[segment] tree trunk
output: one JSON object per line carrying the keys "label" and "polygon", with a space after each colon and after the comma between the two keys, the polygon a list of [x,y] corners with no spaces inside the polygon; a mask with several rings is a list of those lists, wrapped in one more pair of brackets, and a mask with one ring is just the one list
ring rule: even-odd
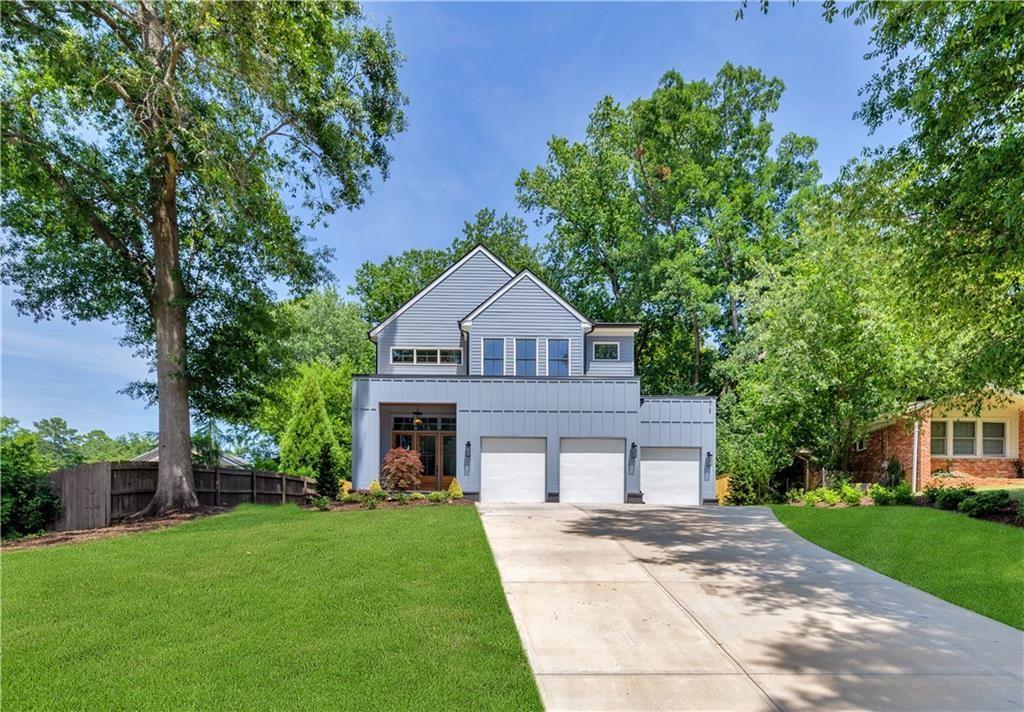
{"label": "tree trunk", "polygon": [[730,307],[730,319],[733,332],[736,336],[739,336],[739,324],[737,304],[734,296],[730,293],[729,297]]}
{"label": "tree trunk", "polygon": [[157,364],[157,386],[159,417],[159,457],[157,490],[152,500],[140,516],[153,516],[170,512],[196,509],[200,506],[192,484],[192,468],[188,390],[186,372],[186,295],[180,272],[175,186],[176,182],[174,157],[168,153],[165,174],[159,182],[158,200],[155,206],[153,225],[155,287],[151,305],[155,328]]}
{"label": "tree trunk", "polygon": [[700,354],[701,342],[698,316],[695,308],[692,315],[692,326],[694,353],[693,387],[697,387],[700,383]]}

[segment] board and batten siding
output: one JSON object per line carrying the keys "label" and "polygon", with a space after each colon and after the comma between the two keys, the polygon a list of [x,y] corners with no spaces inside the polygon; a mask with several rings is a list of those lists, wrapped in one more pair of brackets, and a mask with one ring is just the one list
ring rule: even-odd
{"label": "board and batten siding", "polygon": [[469,355],[463,352],[463,365],[391,364],[390,353],[392,347],[464,347],[459,321],[510,280],[509,275],[485,254],[478,252],[384,328],[377,337],[377,374],[413,374],[450,375],[465,374]]}
{"label": "board and batten siding", "polygon": [[[586,373],[590,376],[635,376],[635,360],[634,337],[621,335],[607,336],[588,334],[585,339]],[[593,360],[594,342],[601,343],[615,343],[619,345],[619,357],[617,361]]]}
{"label": "board and batten siding", "polygon": [[[714,399],[678,397],[641,398],[639,379],[614,377],[564,379],[461,376],[454,377],[406,376],[358,376],[353,379],[352,433],[353,445],[353,481],[356,488],[366,488],[378,475],[382,452],[387,450],[389,429],[383,418],[400,404],[409,404],[431,413],[435,404],[454,409],[456,415],[457,477],[465,492],[479,493],[481,437],[544,437],[546,442],[546,487],[549,494],[559,492],[559,449],[561,438],[620,438],[624,445],[626,492],[640,492],[638,462],[632,475],[628,472],[628,449],[634,441],[641,451],[644,446],[692,447],[701,449],[701,491],[704,499],[714,498],[715,406]],[[712,455],[710,470],[704,470],[708,454]],[[467,442],[470,450],[468,465],[465,456]]]}
{"label": "board and batten siding", "polygon": [[[515,338],[530,338],[543,339],[564,338],[570,341],[570,376],[583,376],[583,327],[578,319],[530,279],[523,279],[472,319],[470,330],[470,344],[469,373],[475,375],[483,374],[482,353],[483,338],[505,338],[505,375],[514,376]],[[543,350],[546,359],[546,344],[538,343],[537,351],[538,361]],[[537,375],[547,374],[546,365],[538,362]]]}

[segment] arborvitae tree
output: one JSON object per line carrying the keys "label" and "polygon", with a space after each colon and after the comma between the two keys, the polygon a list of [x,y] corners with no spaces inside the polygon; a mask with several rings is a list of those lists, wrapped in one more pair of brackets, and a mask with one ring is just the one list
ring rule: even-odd
{"label": "arborvitae tree", "polygon": [[322,443],[320,451],[320,455],[317,470],[316,487],[318,495],[333,499],[337,497],[339,488],[338,475],[338,465],[335,451],[336,447],[330,443]]}
{"label": "arborvitae tree", "polygon": [[335,439],[316,372],[310,368],[306,373],[300,385],[300,391],[296,399],[292,415],[281,443],[280,458],[283,471],[299,474],[313,475],[319,471],[321,460],[321,449],[326,444],[332,451],[332,456],[338,463],[337,443]]}

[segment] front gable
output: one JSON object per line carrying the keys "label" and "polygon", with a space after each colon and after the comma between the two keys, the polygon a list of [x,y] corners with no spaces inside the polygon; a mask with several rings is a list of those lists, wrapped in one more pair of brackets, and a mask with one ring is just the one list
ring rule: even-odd
{"label": "front gable", "polygon": [[459,327],[459,318],[508,282],[513,272],[482,246],[477,246],[368,334],[378,345],[378,373],[428,372],[433,373],[465,373],[465,353],[461,368],[448,365],[392,364],[392,348],[411,347],[462,347],[462,334]]}
{"label": "front gable", "polygon": [[535,340],[535,353],[537,361],[537,376],[547,375],[547,348],[551,339],[568,339],[569,355],[569,375],[578,376],[583,374],[583,335],[593,326],[586,318],[530,273],[524,271],[483,302],[462,320],[461,325],[469,339],[469,374],[483,375],[484,339],[501,339],[504,347],[504,375],[518,375],[515,366],[515,343],[517,339]]}

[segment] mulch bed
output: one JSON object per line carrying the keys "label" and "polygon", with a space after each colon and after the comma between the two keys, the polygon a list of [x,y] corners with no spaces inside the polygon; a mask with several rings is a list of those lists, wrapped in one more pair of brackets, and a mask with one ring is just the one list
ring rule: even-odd
{"label": "mulch bed", "polygon": [[7,551],[93,541],[170,527],[198,518],[229,511],[229,507],[203,507],[197,511],[173,513],[157,517],[122,520],[102,528],[48,533],[43,535],[26,537],[15,540],[2,542],[2,550]]}
{"label": "mulch bed", "polygon": [[[428,500],[413,500],[403,503],[395,501],[383,501],[378,503],[376,509],[405,508],[423,506],[466,506],[475,504],[473,501],[466,498],[461,499],[441,502],[431,502]],[[359,503],[353,502],[347,503],[335,502],[330,503],[328,510],[322,511],[339,511],[368,509],[365,503]],[[314,505],[306,504],[304,508],[313,510],[317,509]]]}

